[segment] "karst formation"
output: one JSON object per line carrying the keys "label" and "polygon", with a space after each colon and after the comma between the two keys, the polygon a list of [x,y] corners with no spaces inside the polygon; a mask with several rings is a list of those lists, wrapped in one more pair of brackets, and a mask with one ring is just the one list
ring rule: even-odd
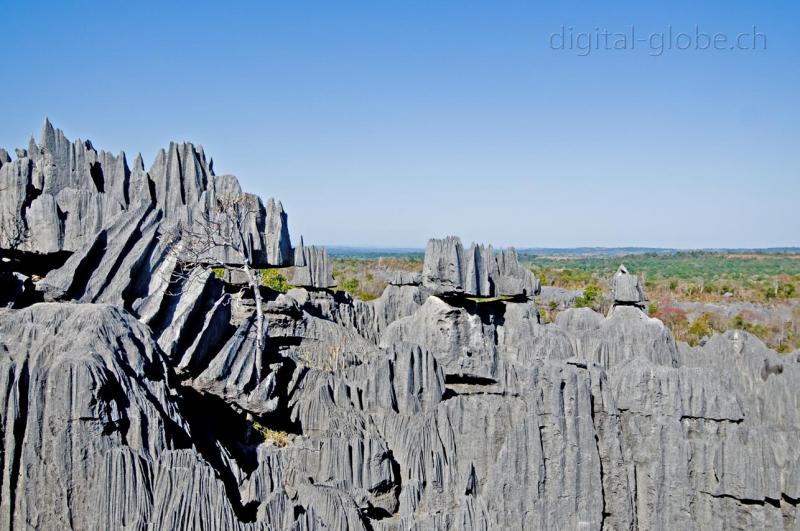
{"label": "karst formation", "polygon": [[[171,143],[146,170],[142,158],[100,151],[88,141],[70,141],[47,121],[38,140],[12,154],[0,149],[0,529],[394,530],[573,529],[588,530],[799,529],[800,471],[800,366],[797,355],[778,355],[745,331],[719,333],[696,348],[676,341],[662,322],[648,316],[641,280],[622,265],[611,281],[610,310],[604,315],[587,308],[565,309],[552,324],[541,324],[535,300],[541,285],[512,250],[464,244],[456,237],[429,240],[421,273],[396,272],[381,297],[367,303],[338,290],[326,248],[290,241],[288,218],[280,202],[243,193],[235,176],[215,174],[213,162],[199,145]],[[285,294],[253,283],[249,275],[281,267],[290,285]],[[200,227],[211,243],[200,253],[186,235]],[[220,218],[222,204],[248,209],[242,218]]]}

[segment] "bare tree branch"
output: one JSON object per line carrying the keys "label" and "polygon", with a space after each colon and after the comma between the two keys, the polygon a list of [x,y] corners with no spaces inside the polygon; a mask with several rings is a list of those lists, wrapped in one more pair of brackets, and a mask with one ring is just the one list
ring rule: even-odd
{"label": "bare tree branch", "polygon": [[[29,233],[28,229],[25,225],[21,212],[16,212],[13,208],[5,207],[0,213],[0,249],[16,250],[27,240]],[[4,193],[10,190],[10,185],[0,187],[0,193]],[[11,202],[2,202],[5,204]]]}
{"label": "bare tree branch", "polygon": [[264,329],[263,302],[260,291],[261,279],[261,272],[254,267],[253,241],[248,229],[256,220],[259,212],[257,199],[253,196],[242,194],[218,198],[214,207],[194,217],[188,222],[179,222],[174,230],[165,235],[170,246],[170,251],[176,258],[176,268],[171,283],[179,284],[181,289],[185,289],[185,283],[190,271],[196,267],[219,268],[243,273],[256,304],[257,359],[255,364],[257,381],[261,380],[261,358],[264,348]]}

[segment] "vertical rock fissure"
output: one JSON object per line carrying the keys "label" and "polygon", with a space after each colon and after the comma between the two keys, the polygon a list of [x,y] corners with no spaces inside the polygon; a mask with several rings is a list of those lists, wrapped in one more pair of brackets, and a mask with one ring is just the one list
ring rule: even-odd
{"label": "vertical rock fissure", "polygon": [[606,479],[604,465],[603,461],[604,457],[600,447],[599,434],[597,423],[595,407],[595,401],[594,394],[590,392],[590,411],[592,423],[594,430],[594,437],[596,450],[598,454],[602,507],[600,525],[601,530],[605,528],[605,520],[609,513],[607,511],[605,484]]}
{"label": "vertical rock fissure", "polygon": [[25,360],[17,376],[18,406],[17,416],[14,421],[13,430],[15,444],[12,458],[11,469],[9,477],[9,523],[13,524],[14,520],[15,508],[20,479],[21,461],[27,427],[29,380],[28,360]]}

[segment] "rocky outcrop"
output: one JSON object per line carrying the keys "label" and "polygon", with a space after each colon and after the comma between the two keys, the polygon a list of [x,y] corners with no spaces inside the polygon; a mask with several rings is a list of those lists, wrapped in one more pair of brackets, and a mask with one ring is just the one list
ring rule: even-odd
{"label": "rocky outcrop", "polygon": [[288,217],[281,202],[270,198],[267,203],[266,212],[266,230],[265,234],[266,260],[267,264],[282,265],[287,265],[292,263],[293,259],[293,255],[288,227]]}
{"label": "rocky outcrop", "polygon": [[495,253],[491,246],[477,245],[473,244],[465,252],[459,238],[451,236],[444,239],[429,239],[425,254],[422,276],[422,284],[433,293],[439,295],[464,295],[478,297],[514,297],[518,296],[531,297],[539,293],[540,287],[538,281],[530,271],[519,264],[516,252],[513,248]]}
{"label": "rocky outcrop", "polygon": [[304,247],[302,237],[300,243],[294,251],[294,274],[290,283],[299,287],[321,289],[325,289],[335,287],[336,283],[333,277],[331,264],[326,248],[316,246]]}
{"label": "rocky outcrop", "polygon": [[617,271],[611,279],[610,284],[614,305],[629,305],[643,308],[647,298],[641,285],[640,279],[636,276],[631,274],[624,265],[620,265]]}
{"label": "rocky outcrop", "polygon": [[415,286],[421,284],[421,274],[416,272],[398,271],[394,271],[388,280],[388,284],[398,286]]}
{"label": "rocky outcrop", "polygon": [[0,294],[0,307],[24,307],[26,302],[29,303],[34,296],[34,287],[30,277],[17,272],[7,271],[0,271],[0,283],[3,287],[3,291]]}
{"label": "rocky outcrop", "polygon": [[582,294],[580,290],[573,290],[551,286],[542,286],[539,296],[537,300],[542,307],[547,308],[561,310],[565,310],[571,307],[577,298]]}
{"label": "rocky outcrop", "polygon": [[192,433],[167,382],[168,376],[158,348],[149,335],[149,330],[118,308],[100,305],[39,304],[20,311],[3,311],[0,315],[0,398],[5,406],[1,417],[3,451],[0,526],[7,529],[41,528],[48,529],[108,529],[122,526],[170,528],[177,523],[192,528],[241,528],[241,522],[218,474],[192,443]]}
{"label": "rocky outcrop", "polygon": [[[646,299],[639,280],[621,267],[611,284],[614,304],[606,316],[587,308],[562,310],[552,324],[544,324],[533,299],[539,285],[513,252],[472,245],[466,252],[457,238],[429,241],[423,275],[398,274],[380,297],[368,303],[334,291],[330,260],[324,248],[289,245],[285,214],[279,202],[269,202],[249,226],[255,252],[267,263],[294,264],[293,288],[282,294],[264,287],[259,315],[253,291],[203,263],[187,265],[169,235],[174,225],[200,215],[221,196],[242,193],[234,177],[215,175],[201,148],[173,143],[147,172],[139,158],[128,172],[124,157],[99,153],[87,142],[72,143],[46,124],[41,146],[33,142],[13,160],[0,151],[2,226],[20,228],[19,248],[4,240],[1,282],[0,335],[0,527],[8,529],[354,529],[358,530],[543,529],[798,529],[800,462],[795,447],[800,428],[800,365],[797,353],[781,356],[744,331],[720,333],[696,348],[675,341],[667,327],[640,310]],[[40,260],[44,278],[18,271],[22,258]],[[55,220],[56,225],[29,227],[29,220]]]}
{"label": "rocky outcrop", "polygon": [[[4,162],[0,168],[0,234],[21,233],[15,247],[35,253],[51,253],[61,251],[79,251],[91,243],[97,233],[108,226],[120,212],[138,208],[143,202],[161,211],[164,220],[191,224],[212,217],[217,200],[223,197],[243,194],[234,176],[216,176],[202,148],[189,143],[171,143],[168,149],[159,151],[150,169],[145,172],[141,156],[137,156],[131,169],[124,152],[116,156],[104,151],[97,151],[90,141],[70,141],[46,119],[38,145],[31,139],[27,150],[19,150],[17,160]],[[247,235],[256,265],[290,265],[292,256],[286,214],[280,203],[269,199],[266,209],[259,199],[253,196],[256,207],[247,221]],[[241,260],[227,248],[215,250],[217,260],[235,263]]]}

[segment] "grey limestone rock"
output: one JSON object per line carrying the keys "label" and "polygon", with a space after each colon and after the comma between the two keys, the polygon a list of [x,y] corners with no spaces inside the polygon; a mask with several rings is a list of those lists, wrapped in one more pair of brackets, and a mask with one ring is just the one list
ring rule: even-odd
{"label": "grey limestone rock", "polygon": [[308,247],[303,247],[302,238],[300,245],[295,251],[294,258],[295,269],[291,282],[294,286],[319,289],[325,289],[335,287],[336,283],[332,274],[332,268],[326,248],[314,246]]}
{"label": "grey limestone rock", "polygon": [[495,288],[494,293],[498,296],[516,296],[518,295],[529,296],[539,295],[541,288],[539,282],[530,270],[520,265],[517,253],[514,248],[509,248],[498,252],[495,257],[498,270],[496,279],[494,280]]}
{"label": "grey limestone rock", "polygon": [[21,305],[24,301],[26,296],[30,297],[34,289],[30,278],[20,273],[7,271],[0,271],[0,283],[3,287],[0,297],[0,307],[13,307]]}
{"label": "grey limestone rock", "polygon": [[[358,530],[545,529],[799,529],[800,463],[796,446],[800,427],[800,365],[797,352],[780,356],[743,330],[717,334],[696,348],[676,341],[664,324],[640,311],[646,299],[639,280],[622,267],[612,281],[613,305],[606,317],[587,308],[563,310],[551,324],[542,324],[534,297],[540,286],[514,253],[476,244],[465,250],[457,238],[429,241],[422,275],[398,274],[378,299],[366,302],[327,289],[334,285],[327,251],[300,243],[292,251],[282,205],[251,200],[260,213],[247,227],[261,265],[294,265],[294,287],[283,295],[264,289],[263,315],[258,316],[252,292],[199,264],[183,264],[167,236],[175,223],[199,219],[220,197],[243,194],[234,176],[216,176],[201,147],[176,143],[160,154],[149,173],[138,156],[129,171],[124,154],[112,156],[83,141],[71,142],[47,122],[39,145],[32,141],[14,160],[0,152],[0,223],[21,236],[2,249],[42,259],[64,258],[36,283],[3,262],[0,317],[0,525],[8,529],[354,529]],[[263,345],[259,351],[256,322],[263,317]]]}
{"label": "grey limestone rock", "polygon": [[147,329],[122,310],[105,305],[39,304],[23,310],[5,311],[0,316],[0,342],[3,346],[0,360],[3,412],[0,418],[4,433],[0,523],[4,528],[108,529],[122,526],[170,528],[177,524],[192,528],[221,529],[242,528],[217,474],[193,446],[181,450],[181,440],[191,440],[190,429],[181,415],[166,381],[166,367]]}
{"label": "grey limestone rock", "polygon": [[539,293],[540,287],[538,281],[530,271],[520,265],[516,251],[512,248],[495,253],[491,246],[473,245],[465,252],[459,238],[451,236],[441,240],[433,239],[429,240],[426,250],[422,275],[422,284],[434,293],[442,295],[457,294],[479,297],[522,296],[531,297]]}
{"label": "grey limestone rock", "polygon": [[130,205],[136,205],[142,203],[151,204],[155,204],[155,184],[150,178],[145,169],[143,160],[141,154],[137,154],[132,167],[130,177],[128,194]]}
{"label": "grey limestone rock", "polygon": [[0,248],[7,249],[19,249],[23,247],[29,235],[22,213],[26,207],[27,193],[33,177],[33,167],[31,161],[26,158],[6,162],[0,168]]}
{"label": "grey limestone rock", "polygon": [[257,414],[263,414],[274,410],[277,402],[273,399],[274,377],[267,376],[259,381],[257,364],[259,359],[256,346],[256,330],[252,317],[241,324],[232,335],[213,356],[201,373],[191,380],[192,387],[202,392],[218,396],[244,410]]}
{"label": "grey limestone rock", "polygon": [[459,238],[452,236],[443,239],[430,239],[427,244],[423,266],[422,279],[423,284],[442,292],[464,292],[465,262],[463,247]]}
{"label": "grey limestone rock", "polygon": [[624,265],[620,265],[617,271],[612,278],[610,284],[613,299],[615,304],[623,304],[641,306],[647,299],[638,276],[632,275]]}
{"label": "grey limestone rock", "polygon": [[571,308],[557,314],[555,324],[560,327],[571,332],[584,332],[599,329],[603,324],[605,320],[604,316],[596,312],[590,308]]}
{"label": "grey limestone rock", "polygon": [[581,295],[581,290],[572,290],[551,286],[541,286],[540,293],[537,300],[542,307],[547,308],[553,306],[557,309],[564,310],[570,308],[573,304],[576,298]]}
{"label": "grey limestone rock", "polygon": [[85,302],[111,302],[124,306],[123,293],[137,278],[145,264],[143,257],[152,246],[159,217],[159,213],[143,203],[137,208],[120,213],[108,226],[95,233],[87,242],[80,251],[73,254],[61,268],[52,271],[39,283],[38,288],[47,300],[75,300]]}
{"label": "grey limestone rock", "polygon": [[[80,251],[93,240],[96,233],[107,226],[120,212],[138,207],[143,202],[162,210],[162,218],[174,222],[192,223],[213,216],[218,198],[242,194],[237,179],[231,176],[215,176],[202,148],[189,143],[171,143],[169,148],[158,153],[149,171],[145,171],[141,156],[136,157],[130,169],[124,152],[117,155],[95,149],[90,141],[69,141],[61,130],[54,128],[47,119],[42,129],[39,145],[31,139],[28,149],[17,151],[18,159],[0,162],[0,223],[4,234],[8,233],[7,227],[12,221],[25,228],[22,249],[37,253],[52,253],[60,251]],[[266,207],[253,195],[252,200],[256,205],[254,214],[248,218],[246,229],[256,265],[289,265],[291,257],[287,217],[280,203],[270,199]],[[240,259],[227,248],[215,249],[219,260],[234,263]]]}
{"label": "grey limestone rock", "polygon": [[415,286],[421,284],[421,274],[416,272],[399,271],[395,271],[389,279],[387,284],[398,286]]}
{"label": "grey limestone rock", "polygon": [[280,201],[276,201],[271,198],[267,201],[266,214],[266,255],[267,263],[274,265],[291,265],[293,258],[292,249],[288,226],[287,215]]}
{"label": "grey limestone rock", "polygon": [[480,316],[472,314],[461,308],[451,306],[439,298],[432,296],[414,313],[391,323],[381,337],[380,343],[382,347],[405,342],[412,342],[436,355],[446,374],[461,375],[483,378],[495,378],[497,369],[498,355],[494,339],[486,330],[490,325],[482,323]]}
{"label": "grey limestone rock", "polygon": [[[677,344],[669,331],[660,320],[650,318],[635,306],[618,306],[613,308],[608,317],[604,319],[598,328],[589,328],[589,323],[597,323],[596,318],[586,319],[590,314],[584,312],[584,319],[571,320],[570,326],[585,327],[584,331],[576,333],[573,337],[577,356],[609,368],[625,363],[631,359],[644,357],[654,364],[672,367],[677,366],[679,357]],[[582,320],[584,324],[577,324]]]}

